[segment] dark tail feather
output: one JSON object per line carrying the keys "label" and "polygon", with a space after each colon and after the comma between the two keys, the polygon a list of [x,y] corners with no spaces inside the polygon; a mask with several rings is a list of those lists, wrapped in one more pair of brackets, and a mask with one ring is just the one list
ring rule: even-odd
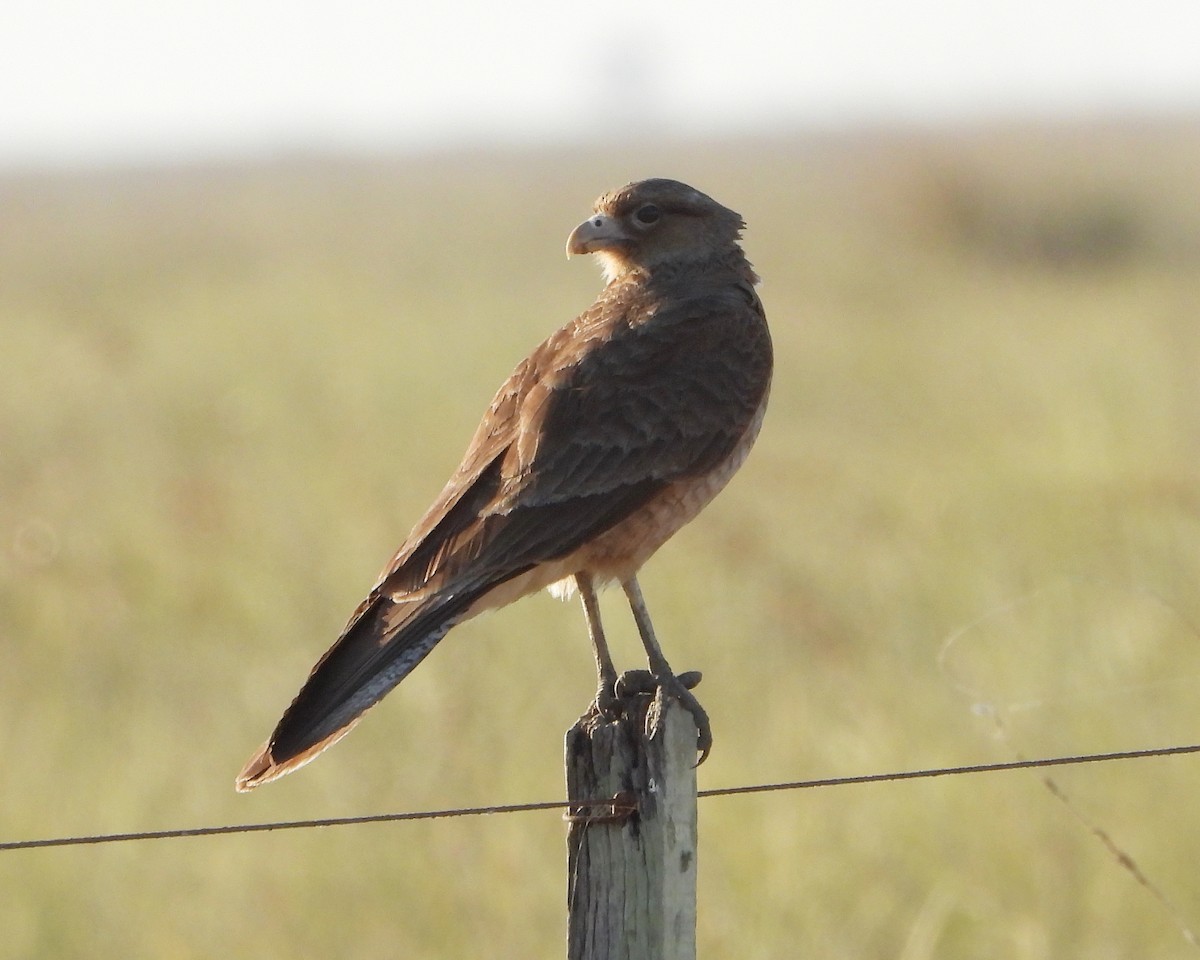
{"label": "dark tail feather", "polygon": [[281,719],[269,741],[248,762],[236,779],[236,789],[242,793],[298,769],[350,731],[364,711],[376,703],[413,670],[459,619],[476,596],[474,592],[456,596],[435,596],[408,617],[397,630],[388,627],[398,604],[389,597],[375,597],[314,667],[310,676]]}

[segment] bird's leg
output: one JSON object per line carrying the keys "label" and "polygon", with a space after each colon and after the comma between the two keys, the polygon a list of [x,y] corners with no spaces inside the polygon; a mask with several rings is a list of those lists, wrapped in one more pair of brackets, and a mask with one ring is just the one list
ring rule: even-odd
{"label": "bird's leg", "polygon": [[601,622],[598,600],[591,575],[581,572],[574,575],[584,609],[588,632],[597,669],[597,691],[595,703],[599,713],[604,716],[613,716],[617,709],[617,701],[614,691],[616,680],[616,673]]}
{"label": "bird's leg", "polygon": [[685,707],[692,715],[698,730],[697,748],[700,753],[697,766],[706,759],[712,747],[711,726],[706,712],[688,687],[675,675],[662,652],[655,635],[646,605],[636,578],[632,576],[621,583],[630,604],[637,627],[647,654],[650,669],[659,687]]}

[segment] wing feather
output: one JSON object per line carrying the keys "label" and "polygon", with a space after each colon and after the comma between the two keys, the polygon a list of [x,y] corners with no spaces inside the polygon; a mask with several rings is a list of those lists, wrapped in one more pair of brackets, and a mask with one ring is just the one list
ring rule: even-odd
{"label": "wing feather", "polygon": [[456,490],[439,517],[435,505],[380,581],[383,590],[467,588],[502,582],[533,565],[562,557],[634,512],[669,483],[710,470],[734,450],[759,409],[770,380],[771,346],[757,296],[728,288],[719,296],[663,298],[668,305],[642,313],[612,309],[580,320],[544,343],[502,388],[475,436],[486,458],[473,446],[456,476],[470,478],[468,490]]}

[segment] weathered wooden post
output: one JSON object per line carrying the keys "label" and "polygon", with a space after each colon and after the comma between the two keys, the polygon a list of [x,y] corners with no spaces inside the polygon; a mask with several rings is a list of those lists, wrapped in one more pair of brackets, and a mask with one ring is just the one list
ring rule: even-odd
{"label": "weathered wooden post", "polygon": [[568,813],[568,960],[695,960],[697,840],[696,727],[689,711],[660,693],[624,695],[619,719],[609,720],[590,714],[581,718],[565,737],[568,802],[612,800],[610,805],[571,807]]}

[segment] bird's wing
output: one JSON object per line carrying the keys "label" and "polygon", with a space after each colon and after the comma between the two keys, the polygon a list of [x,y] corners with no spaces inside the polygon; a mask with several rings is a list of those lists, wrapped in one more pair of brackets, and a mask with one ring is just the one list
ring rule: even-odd
{"label": "bird's wing", "polygon": [[708,471],[731,453],[756,415],[770,382],[771,345],[757,297],[749,286],[728,288],[703,298],[669,300],[647,317],[584,317],[539,348],[497,395],[458,474],[471,478],[447,500],[449,509],[432,509],[419,526],[420,540],[411,539],[380,583],[382,589],[460,589],[499,583],[537,564],[564,556],[633,513],[669,482]]}

